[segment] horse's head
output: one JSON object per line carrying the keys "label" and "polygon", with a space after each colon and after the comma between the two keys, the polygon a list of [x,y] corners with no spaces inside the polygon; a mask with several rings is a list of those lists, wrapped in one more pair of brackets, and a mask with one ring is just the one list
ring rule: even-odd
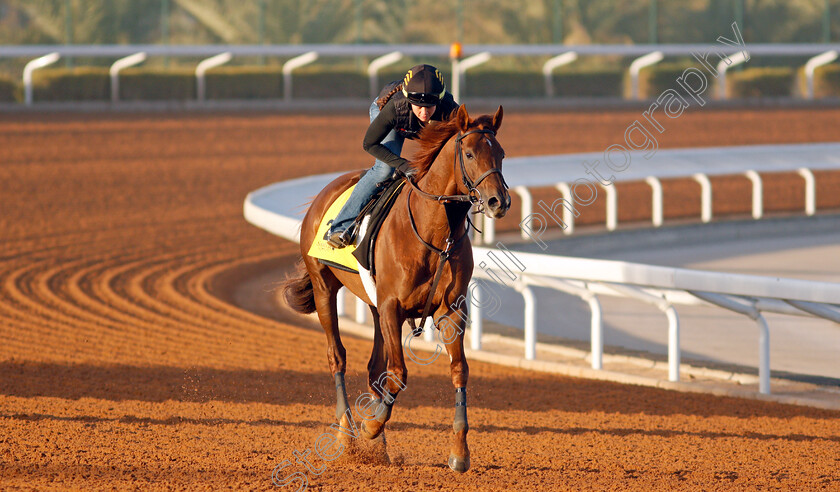
{"label": "horse's head", "polygon": [[493,116],[485,115],[472,120],[469,116],[465,105],[461,105],[454,116],[457,130],[456,139],[456,179],[463,188],[462,192],[471,195],[477,203],[480,211],[491,218],[502,218],[509,208],[511,201],[502,172],[502,161],[506,153],[495,137],[502,122],[503,110],[501,105]]}

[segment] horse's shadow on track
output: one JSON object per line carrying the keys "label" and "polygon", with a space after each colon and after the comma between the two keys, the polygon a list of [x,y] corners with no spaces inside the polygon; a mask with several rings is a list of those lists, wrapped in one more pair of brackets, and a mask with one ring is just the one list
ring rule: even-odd
{"label": "horse's shadow on track", "polygon": [[[151,402],[177,401],[192,402],[220,401],[238,403],[262,403],[276,405],[307,404],[333,407],[334,391],[329,373],[316,373],[279,369],[260,371],[248,369],[184,368],[160,366],[105,365],[42,363],[7,360],[0,363],[0,394],[19,397],[54,397],[68,399],[92,398],[113,401],[133,400]],[[811,408],[697,394],[689,394],[650,388],[527,372],[526,377],[499,377],[475,373],[470,380],[474,388],[470,403],[473,408],[500,411],[516,410],[534,412],[556,411],[662,415],[730,416],[737,417],[783,416],[836,417],[837,413]],[[409,377],[409,386],[399,405],[408,409],[426,406],[449,407],[451,384],[446,376],[415,375]],[[350,393],[363,393],[366,376],[350,374]]]}

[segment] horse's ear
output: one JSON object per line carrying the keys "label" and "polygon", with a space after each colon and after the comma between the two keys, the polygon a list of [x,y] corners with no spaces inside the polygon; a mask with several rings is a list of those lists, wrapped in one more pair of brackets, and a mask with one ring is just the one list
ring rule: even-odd
{"label": "horse's ear", "polygon": [[464,131],[468,128],[469,124],[469,116],[465,104],[462,104],[458,109],[456,115],[456,126],[459,131]]}
{"label": "horse's ear", "polygon": [[492,123],[493,131],[497,133],[499,128],[501,125],[503,117],[503,109],[501,104],[493,117]]}

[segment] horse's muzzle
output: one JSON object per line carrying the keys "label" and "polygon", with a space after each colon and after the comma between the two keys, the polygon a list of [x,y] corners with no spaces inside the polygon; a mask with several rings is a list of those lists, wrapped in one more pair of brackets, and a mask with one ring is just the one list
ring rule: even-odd
{"label": "horse's muzzle", "polygon": [[506,191],[501,195],[494,195],[488,198],[486,204],[486,215],[491,218],[500,218],[504,216],[510,207],[511,201],[510,195]]}

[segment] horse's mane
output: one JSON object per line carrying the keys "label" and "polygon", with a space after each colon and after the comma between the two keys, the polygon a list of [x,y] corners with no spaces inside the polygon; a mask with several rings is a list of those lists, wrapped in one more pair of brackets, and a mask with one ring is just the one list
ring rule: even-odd
{"label": "horse's mane", "polygon": [[416,170],[417,173],[415,179],[419,179],[428,172],[433,163],[448,140],[458,131],[455,118],[456,111],[453,111],[447,120],[427,125],[422,129],[418,136],[419,149],[415,153],[412,160],[412,165]]}
{"label": "horse's mane", "polygon": [[[447,120],[427,125],[422,129],[418,136],[419,149],[415,153],[412,160],[412,165],[417,171],[415,179],[420,179],[428,172],[438,155],[450,138],[458,132],[455,115],[458,111],[453,111],[449,116]],[[492,118],[487,115],[476,118],[470,127],[492,124]]]}

